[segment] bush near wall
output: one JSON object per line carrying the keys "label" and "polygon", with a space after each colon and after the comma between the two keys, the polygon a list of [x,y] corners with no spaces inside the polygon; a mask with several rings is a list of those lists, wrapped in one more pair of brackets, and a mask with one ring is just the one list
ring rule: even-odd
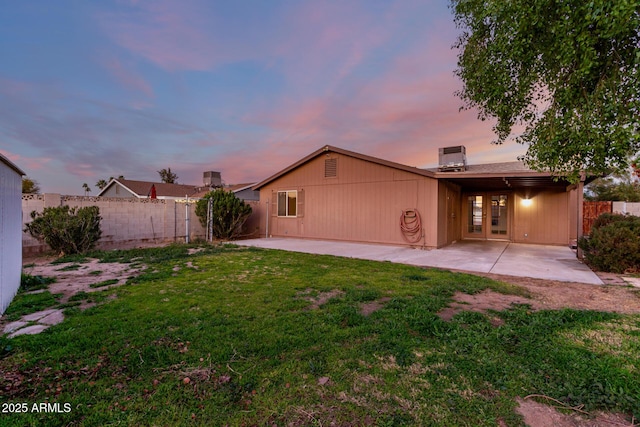
{"label": "bush near wall", "polygon": [[68,254],[83,253],[93,248],[101,236],[100,222],[101,220],[99,208],[95,206],[76,208],[71,208],[67,205],[58,207],[46,207],[41,214],[36,211],[31,212],[32,223],[26,224],[25,231],[35,238],[46,243],[53,250],[62,254]]}
{"label": "bush near wall", "polygon": [[583,249],[586,262],[597,270],[616,273],[635,272],[640,271],[640,217],[628,215],[606,213],[599,216],[594,223],[589,236],[580,239],[579,246]]}
{"label": "bush near wall", "polygon": [[242,233],[243,226],[252,212],[252,208],[242,200],[236,197],[234,193],[225,191],[221,189],[217,189],[206,194],[197,202],[195,212],[198,217],[203,228],[207,229],[207,213],[210,202],[211,204],[211,225],[213,237],[220,239],[237,239]]}

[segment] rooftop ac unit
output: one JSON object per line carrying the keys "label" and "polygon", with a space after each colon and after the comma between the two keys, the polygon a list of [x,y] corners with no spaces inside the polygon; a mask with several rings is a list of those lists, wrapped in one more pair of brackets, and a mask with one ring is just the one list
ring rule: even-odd
{"label": "rooftop ac unit", "polygon": [[222,187],[221,173],[220,172],[212,171],[205,171],[203,174],[203,182],[205,186],[211,188],[218,187]]}
{"label": "rooftop ac unit", "polygon": [[439,148],[439,164],[438,171],[462,171],[466,170],[467,163],[466,160],[466,150],[465,146],[454,146],[450,147]]}

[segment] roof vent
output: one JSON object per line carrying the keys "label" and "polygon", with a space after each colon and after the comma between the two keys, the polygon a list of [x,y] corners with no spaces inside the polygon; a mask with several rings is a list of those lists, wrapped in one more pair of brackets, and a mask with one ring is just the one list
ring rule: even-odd
{"label": "roof vent", "polygon": [[467,163],[466,162],[466,150],[465,146],[454,146],[450,147],[439,148],[439,165],[438,170],[443,172],[458,171],[462,171],[466,170]]}
{"label": "roof vent", "polygon": [[203,182],[205,186],[211,188],[222,187],[221,173],[220,172],[212,171],[205,171],[203,174]]}

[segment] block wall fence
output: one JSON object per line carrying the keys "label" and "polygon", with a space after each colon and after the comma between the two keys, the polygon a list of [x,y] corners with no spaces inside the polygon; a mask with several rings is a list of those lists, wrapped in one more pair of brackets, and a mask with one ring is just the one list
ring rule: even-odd
{"label": "block wall fence", "polygon": [[[97,206],[100,210],[102,236],[97,245],[97,249],[123,249],[141,246],[185,241],[187,234],[187,200],[120,198],[82,196],[69,196],[48,193],[46,194],[26,194],[22,196],[22,209],[23,225],[31,222],[31,211],[42,212],[45,207],[56,207],[66,205],[73,207]],[[196,199],[188,199],[188,233],[190,241],[206,239],[206,232],[195,213]],[[34,239],[29,233],[22,231],[22,254],[27,256],[49,251],[49,246]],[[244,226],[248,237],[257,237],[259,207],[257,202],[248,202],[255,211]]]}

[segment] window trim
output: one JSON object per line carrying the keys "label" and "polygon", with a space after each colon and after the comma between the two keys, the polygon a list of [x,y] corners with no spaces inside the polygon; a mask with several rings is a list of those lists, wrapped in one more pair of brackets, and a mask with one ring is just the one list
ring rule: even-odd
{"label": "window trim", "polygon": [[[284,190],[282,191],[277,191],[277,216],[283,218],[293,218],[297,217],[297,213],[298,209],[297,205],[298,203],[298,190]],[[295,194],[295,212],[293,215],[289,214],[289,196],[291,193]],[[280,194],[284,193],[286,202],[285,205],[285,215],[280,215]]]}

